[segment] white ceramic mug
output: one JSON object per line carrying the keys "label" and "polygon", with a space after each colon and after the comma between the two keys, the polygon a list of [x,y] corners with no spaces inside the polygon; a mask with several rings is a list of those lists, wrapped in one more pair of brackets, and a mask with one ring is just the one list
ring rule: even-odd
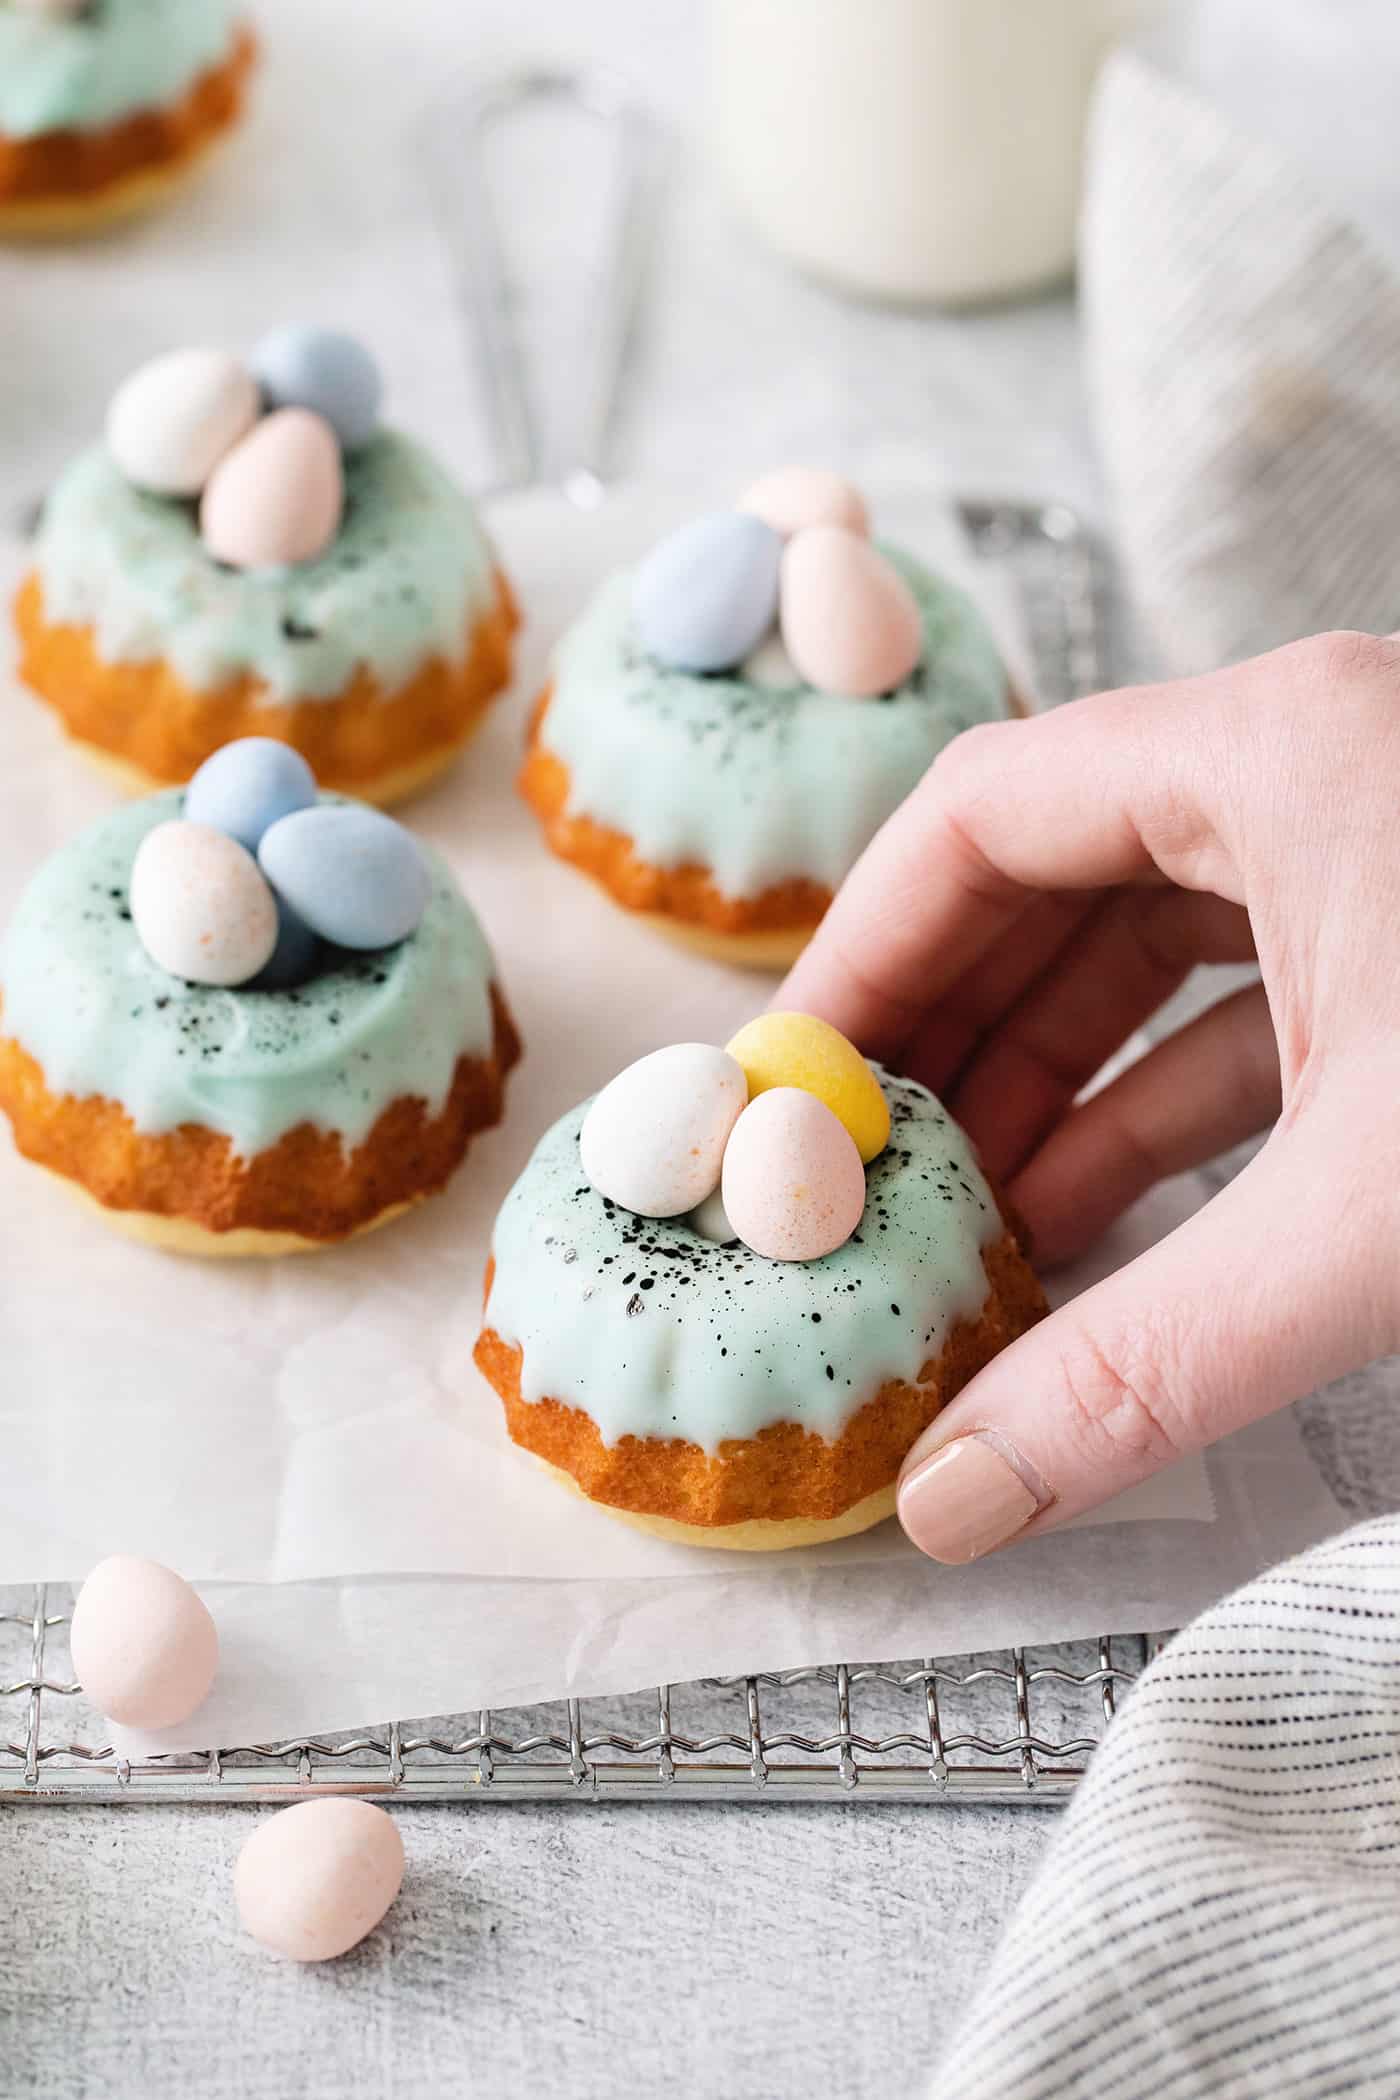
{"label": "white ceramic mug", "polygon": [[715,151],[739,203],[773,243],[796,263],[860,293],[897,300],[963,303],[1025,292],[1064,275],[1072,265],[1084,121],[1097,66],[1132,0],[711,0]]}

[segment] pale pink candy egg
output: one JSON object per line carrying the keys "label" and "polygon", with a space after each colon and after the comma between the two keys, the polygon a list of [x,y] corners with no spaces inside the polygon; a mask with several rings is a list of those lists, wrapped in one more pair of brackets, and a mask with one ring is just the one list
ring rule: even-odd
{"label": "pale pink candy egg", "polygon": [[827,469],[796,466],[772,470],[751,484],[738,501],[737,508],[760,517],[786,540],[804,528],[817,525],[838,525],[863,536],[869,533],[869,518],[865,501],[852,482]]}
{"label": "pale pink candy egg", "polygon": [[242,985],[258,974],[271,957],[277,942],[279,920],[275,895],[252,855],[240,843],[209,825],[174,818],[147,833],[136,852],[129,881],[129,905],[135,930],[148,954],[162,969],[189,982],[217,986]]}
{"label": "pale pink candy egg", "polygon": [[866,1200],[865,1172],[856,1144],[838,1118],[815,1096],[795,1087],[776,1087],[759,1094],[743,1111],[731,1134],[723,1161],[722,1205],[736,1236],[754,1251],[776,1261],[808,1261],[821,1258],[845,1244],[860,1223]]}
{"label": "pale pink candy egg", "polygon": [[200,527],[204,543],[214,558],[240,568],[283,566],[314,560],[326,550],[338,532],[345,502],[341,451],[333,428],[323,417],[309,410],[289,407],[267,415],[219,461],[206,483],[200,509]]}
{"label": "pale pink candy egg", "polygon": [[869,697],[893,691],[913,672],[923,651],[923,625],[919,607],[907,584],[886,558],[860,536],[841,526],[815,526],[799,532],[785,547],[780,576],[780,617],[782,638],[791,660],[809,684],[827,692],[855,697]]}
{"label": "pale pink candy egg", "polygon": [[381,1921],[398,1893],[405,1868],[402,1842],[394,1821],[378,1806],[355,1798],[324,1798],[296,1804],[262,1821],[244,1844],[234,1869],[236,1911],[245,1930],[265,1947],[294,1961],[315,1962],[335,1958],[359,1943]]}
{"label": "pale pink candy egg", "polygon": [[157,1729],[184,1722],[202,1704],[212,1684],[218,1661],[218,1636],[210,1613],[191,1586],[173,1570],[147,1559],[117,1554],[99,1563],[84,1582],[74,1608],[70,1629],[70,1653],[75,1674],[89,1700],[109,1719],[134,1728]]}

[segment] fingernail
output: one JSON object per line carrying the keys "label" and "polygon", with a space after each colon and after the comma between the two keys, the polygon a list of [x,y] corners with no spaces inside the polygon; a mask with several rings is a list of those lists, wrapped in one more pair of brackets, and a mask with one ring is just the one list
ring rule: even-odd
{"label": "fingernail", "polygon": [[950,1441],[900,1480],[897,1499],[899,1521],[914,1544],[929,1557],[946,1564],[966,1564],[997,1548],[1016,1535],[1052,1498],[1048,1492],[1039,1495],[1023,1476],[1037,1477],[1006,1444],[1000,1451],[982,1434],[971,1434]]}

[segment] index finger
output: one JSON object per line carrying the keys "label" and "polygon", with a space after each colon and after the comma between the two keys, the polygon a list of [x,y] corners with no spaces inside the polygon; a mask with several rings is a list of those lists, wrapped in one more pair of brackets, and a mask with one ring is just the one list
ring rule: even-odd
{"label": "index finger", "polygon": [[897,1055],[937,1000],[1012,927],[1035,895],[1166,877],[1200,889],[1203,845],[1215,839],[1216,768],[1190,756],[1205,713],[1220,721],[1219,682],[1231,675],[1097,695],[1038,717],[976,727],[949,746],[865,850],[776,997],[778,1006],[816,1012],[877,1057]]}

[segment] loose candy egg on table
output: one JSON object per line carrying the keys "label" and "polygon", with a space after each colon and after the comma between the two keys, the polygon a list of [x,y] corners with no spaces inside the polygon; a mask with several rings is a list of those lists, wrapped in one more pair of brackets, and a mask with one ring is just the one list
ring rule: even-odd
{"label": "loose candy egg on table", "polygon": [[736,667],[758,644],[777,618],[781,540],[761,519],[737,512],[717,512],[696,519],[663,539],[639,566],[634,579],[632,605],[637,635],[647,652],[669,668],[696,673],[718,672]]}
{"label": "loose candy egg on table", "polygon": [[784,540],[808,526],[837,524],[863,536],[869,532],[869,516],[864,499],[852,483],[830,470],[807,467],[788,467],[771,471],[752,483],[740,498],[737,508],[765,520]]}
{"label": "loose candy egg on table", "polygon": [[867,540],[840,526],[815,526],[798,532],[783,551],[781,589],[781,633],[789,655],[805,679],[821,690],[860,698],[895,690],[914,671],[923,650],[923,624],[917,601],[899,572]]}
{"label": "loose candy egg on table", "polygon": [[270,408],[298,407],[314,411],[330,424],[346,451],[358,450],[375,432],[382,395],[382,380],[378,365],[368,350],[354,336],[316,326],[292,325],[270,332],[256,346],[249,362]]}
{"label": "loose candy egg on table", "polygon": [[726,1144],[748,1097],[743,1072],[732,1058],[711,1044],[680,1043],[654,1051],[621,1071],[597,1096],[585,1115],[579,1139],[583,1169],[594,1189],[623,1208],[648,1217],[675,1217],[692,1211],[718,1186]]}
{"label": "loose candy egg on table", "polygon": [[269,882],[315,934],[341,947],[358,950],[381,949],[404,939],[420,924],[431,893],[431,876],[423,854],[409,831],[377,810],[352,805],[324,804],[292,813],[273,824],[262,837],[258,859]]}
{"label": "loose candy egg on table", "polygon": [[722,1201],[737,1237],[761,1256],[780,1261],[818,1260],[845,1244],[860,1222],[866,1199],[865,1172],[855,1143],[839,1119],[816,1096],[795,1087],[771,1088],[750,1103],[736,1123],[723,1158]]}
{"label": "loose candy egg on table", "polygon": [[324,553],[338,532],[344,507],[344,484],[340,448],[333,430],[323,417],[301,408],[289,408],[272,412],[220,460],[205,486],[200,509],[200,530],[207,549],[217,559],[237,568],[276,567],[312,561]]}
{"label": "loose candy egg on table", "polygon": [[885,1095],[869,1063],[839,1030],[815,1016],[798,1012],[765,1012],[744,1026],[725,1048],[744,1070],[751,1100],[773,1087],[799,1087],[825,1103],[850,1134],[864,1163],[873,1160],[889,1141],[890,1117]]}
{"label": "loose candy egg on table", "polygon": [[278,937],[277,901],[253,857],[234,839],[208,825],[175,818],[146,833],[134,857],[129,884],[129,904],[135,929],[150,957],[172,975],[204,985],[235,986],[252,980],[271,959]]}
{"label": "loose candy egg on table", "polygon": [[110,1719],[126,1726],[154,1729],[176,1725],[192,1715],[208,1695],[218,1664],[218,1636],[210,1613],[191,1586],[175,1572],[154,1561],[118,1554],[98,1563],[83,1584],[70,1619],[70,1650],[74,1671],[86,1695]]}
{"label": "loose candy egg on table", "polygon": [[186,787],[183,809],[187,819],[222,829],[254,853],[264,833],[273,822],[299,809],[314,805],[318,796],[315,777],[305,759],[290,746],[272,738],[248,737],[224,745],[200,766]]}
{"label": "loose candy egg on table", "polygon": [[107,445],[121,471],[136,487],[165,496],[197,496],[222,458],[256,425],[262,408],[258,388],[249,370],[235,357],[207,347],[172,350],[142,366],[116,390],[106,416]]}
{"label": "loose candy egg on table", "polygon": [[379,1924],[400,1890],[404,1867],[403,1845],[394,1821],[381,1809],[365,1800],[328,1798],[299,1803],[262,1820],[242,1848],[235,1868],[234,1889],[239,1921],[250,1935],[272,1951],[298,1962],[319,1962],[345,1954]]}

